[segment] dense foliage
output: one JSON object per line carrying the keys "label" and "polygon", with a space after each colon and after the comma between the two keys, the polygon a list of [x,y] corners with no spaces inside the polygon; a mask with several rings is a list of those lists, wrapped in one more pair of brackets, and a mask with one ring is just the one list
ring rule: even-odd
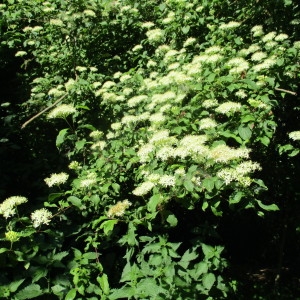
{"label": "dense foliage", "polygon": [[[300,134],[298,94],[299,76],[300,36],[296,29],[300,22],[299,4],[292,1],[190,1],[174,0],[160,1],[62,0],[40,1],[7,0],[0,4],[1,20],[1,77],[3,81],[1,111],[1,170],[4,176],[0,186],[1,241],[0,262],[3,271],[0,277],[0,294],[3,299],[138,299],[218,299],[247,297],[243,281],[234,270],[235,265],[263,260],[275,270],[272,280],[274,291],[268,295],[286,297],[280,286],[283,268],[298,263],[299,238],[296,232],[299,227],[299,163],[298,159]],[[261,290],[255,290],[255,299],[260,299]]]}

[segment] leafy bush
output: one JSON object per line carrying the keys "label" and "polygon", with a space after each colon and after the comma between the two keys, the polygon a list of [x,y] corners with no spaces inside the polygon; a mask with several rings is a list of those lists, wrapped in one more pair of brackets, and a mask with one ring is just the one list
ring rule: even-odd
{"label": "leafy bush", "polygon": [[221,216],[252,208],[259,216],[279,209],[280,204],[265,196],[268,188],[265,182],[264,168],[271,152],[292,157],[298,154],[299,128],[282,128],[280,116],[284,100],[296,96],[295,90],[299,79],[299,60],[300,42],[294,40],[292,23],[290,36],[278,30],[267,31],[269,26],[243,21],[247,13],[257,22],[252,2],[243,9],[235,7],[235,22],[229,16],[233,11],[226,1],[188,2],[176,0],[135,3],[131,1],[75,1],[27,2],[11,0],[1,6],[4,29],[2,47],[12,47],[23,64],[31,92],[30,98],[21,105],[22,115],[40,111],[22,125],[24,129],[34,132],[34,122],[41,117],[49,128],[57,128],[56,146],[60,154],[69,160],[68,170],[58,164],[44,180],[50,189],[50,195],[35,207],[26,197],[13,196],[4,200],[0,207],[2,233],[1,264],[6,266],[1,281],[1,298],[28,299],[49,295],[64,299],[225,299],[235,291],[235,281],[225,276],[227,264],[218,234]]}

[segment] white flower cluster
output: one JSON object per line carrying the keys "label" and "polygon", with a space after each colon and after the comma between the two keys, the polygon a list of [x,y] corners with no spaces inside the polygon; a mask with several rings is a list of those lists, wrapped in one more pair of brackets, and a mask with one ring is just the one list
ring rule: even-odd
{"label": "white flower cluster", "polygon": [[238,182],[244,186],[248,186],[250,185],[252,181],[249,176],[244,176],[246,175],[253,172],[257,170],[261,170],[261,168],[259,164],[255,162],[249,161],[248,161],[240,163],[236,168],[225,168],[221,170],[217,173],[217,176],[223,180],[224,180],[225,184],[227,185],[234,181]]}
{"label": "white flower cluster", "polygon": [[235,149],[237,148],[232,148],[224,144],[221,144],[211,149],[210,150],[208,154],[208,158],[212,159],[217,163],[221,162],[225,163],[239,158],[249,158],[249,156],[250,150],[246,148],[241,148]]}
{"label": "white flower cluster", "polygon": [[106,142],[104,141],[99,141],[97,142],[92,144],[91,147],[92,150],[103,150],[105,148],[106,144]]}
{"label": "white flower cluster", "polygon": [[196,39],[192,37],[189,38],[184,42],[183,47],[187,47],[194,44],[196,41]]}
{"label": "white flower cluster", "polygon": [[28,200],[26,197],[18,196],[12,196],[3,201],[4,202],[0,204],[0,214],[1,214],[6,218],[10,217],[16,214],[16,206],[20,205],[20,204],[28,202]]}
{"label": "white flower cluster", "polygon": [[200,120],[199,128],[200,130],[213,128],[217,126],[217,125],[216,121],[210,118],[204,118]]}
{"label": "white flower cluster", "polygon": [[264,34],[263,30],[263,26],[261,25],[258,25],[254,26],[251,30],[252,34],[253,32],[253,37],[258,37],[263,35]]}
{"label": "white flower cluster", "polygon": [[55,185],[59,185],[65,183],[67,180],[69,176],[69,175],[63,172],[59,173],[57,173],[51,174],[52,175],[48,178],[45,178],[44,180],[49,187],[51,187]]}
{"label": "white flower cluster", "polygon": [[47,117],[50,119],[55,118],[65,118],[69,115],[77,112],[74,106],[73,105],[63,104],[61,105],[60,105],[55,108],[49,113]]}
{"label": "white flower cluster", "polygon": [[136,96],[129,99],[127,103],[129,107],[134,107],[141,103],[142,102],[148,99],[148,96],[144,95],[138,95],[140,96]]}
{"label": "white flower cluster", "polygon": [[249,68],[249,64],[244,58],[240,57],[236,57],[228,61],[226,65],[230,66],[231,68],[229,71],[230,74],[239,74],[239,75],[243,72],[248,70]]}
{"label": "white flower cluster", "polygon": [[38,227],[42,225],[42,224],[49,225],[50,222],[52,217],[52,213],[48,210],[45,208],[43,208],[35,211],[31,214],[31,218],[33,222],[33,227],[37,228]]}
{"label": "white flower cluster", "polygon": [[222,114],[228,114],[236,112],[241,110],[242,105],[240,103],[232,102],[233,101],[230,101],[223,103],[216,108],[215,111]]}
{"label": "white flower cluster", "polygon": [[150,181],[145,181],[147,182],[144,182],[139,186],[132,191],[133,194],[137,196],[141,196],[145,195],[152,190],[155,185],[154,183]]}
{"label": "white flower cluster", "polygon": [[263,52],[259,51],[260,52],[254,52],[256,53],[252,54],[251,59],[253,61],[260,61],[266,58],[267,56],[267,54]]}
{"label": "white flower cluster", "polygon": [[159,180],[159,184],[165,187],[175,186],[175,176],[171,175],[162,175]]}
{"label": "white flower cluster", "polygon": [[228,22],[230,23],[221,24],[219,28],[219,29],[226,30],[234,29],[240,26],[241,23],[233,21]]}
{"label": "white flower cluster", "polygon": [[147,30],[146,34],[148,38],[149,41],[152,42],[157,42],[161,41],[164,37],[164,31],[160,29],[153,29],[148,31]]}
{"label": "white flower cluster", "polygon": [[218,101],[215,99],[206,99],[208,100],[204,100],[202,104],[202,108],[203,107],[208,109],[209,108],[215,107],[219,105]]}
{"label": "white flower cluster", "polygon": [[89,135],[90,137],[96,140],[100,139],[103,135],[103,132],[98,130],[94,130],[96,131],[92,131]]}
{"label": "white flower cluster", "polygon": [[116,204],[110,208],[107,214],[108,217],[111,218],[116,217],[114,216],[121,217],[124,215],[124,214],[127,208],[128,208],[133,204],[130,202],[126,199],[127,200],[120,201]]}
{"label": "white flower cluster", "polygon": [[300,140],[300,131],[294,131],[289,133],[289,138],[295,141]]}

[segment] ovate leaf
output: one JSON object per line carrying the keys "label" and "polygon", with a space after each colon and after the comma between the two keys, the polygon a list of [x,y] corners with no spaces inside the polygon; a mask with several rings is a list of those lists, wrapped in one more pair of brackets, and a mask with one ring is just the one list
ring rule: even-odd
{"label": "ovate leaf", "polygon": [[74,288],[70,290],[67,294],[65,298],[65,300],[71,300],[75,299],[76,295],[76,289]]}
{"label": "ovate leaf", "polygon": [[35,284],[31,284],[29,285],[16,294],[15,298],[19,300],[30,299],[36,298],[37,297],[43,294],[43,292],[40,287],[39,285]]}
{"label": "ovate leaf", "polygon": [[67,128],[61,130],[60,131],[56,139],[56,147],[59,148],[61,146],[65,139],[65,137],[69,129]]}
{"label": "ovate leaf", "polygon": [[202,280],[203,284],[204,287],[208,290],[210,290],[215,282],[216,279],[214,274],[212,273],[208,273],[204,275]]}

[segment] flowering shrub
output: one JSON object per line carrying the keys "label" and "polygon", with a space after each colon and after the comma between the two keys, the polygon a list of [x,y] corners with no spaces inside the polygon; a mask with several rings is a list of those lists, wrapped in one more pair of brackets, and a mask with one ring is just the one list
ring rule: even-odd
{"label": "flowering shrub", "polygon": [[[275,112],[287,95],[294,93],[299,75],[299,41],[279,31],[269,31],[268,26],[243,24],[244,11],[237,15],[237,21],[219,16],[218,1],[199,6],[197,1],[153,1],[142,4],[134,4],[130,1],[108,1],[101,3],[91,0],[84,3],[43,2],[36,7],[36,2],[11,1],[1,6],[1,12],[12,38],[7,37],[4,43],[16,50],[16,56],[32,65],[28,77],[31,87],[30,99],[26,102],[27,112],[32,107],[40,107],[41,112],[25,123],[29,131],[37,116],[56,126],[59,130],[55,143],[61,154],[70,159],[69,168],[43,179],[52,192],[33,213],[25,197],[10,197],[1,204],[0,213],[7,219],[1,229],[11,245],[9,250],[3,243],[0,253],[7,256],[9,270],[17,265],[22,269],[22,278],[16,274],[10,276],[10,282],[3,282],[0,292],[2,298],[27,299],[49,294],[66,299],[225,299],[234,291],[234,282],[227,278],[223,271],[227,266],[220,240],[215,238],[218,231],[219,217],[235,210],[252,209],[259,215],[278,210],[278,204],[263,198],[263,193],[267,190],[262,173],[265,159],[276,140],[279,123]],[[276,149],[281,153],[298,150],[293,145],[283,144]],[[299,131],[289,131],[285,139],[299,140]],[[24,215],[17,214],[16,206],[23,203]]]}

